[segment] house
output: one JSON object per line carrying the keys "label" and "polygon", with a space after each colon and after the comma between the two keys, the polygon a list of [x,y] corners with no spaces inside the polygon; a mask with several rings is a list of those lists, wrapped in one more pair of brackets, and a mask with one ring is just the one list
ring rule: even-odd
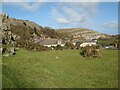
{"label": "house", "polygon": [[82,43],[81,42],[80,47],[84,47],[89,46],[96,45],[98,44],[94,41],[86,41]]}
{"label": "house", "polygon": [[54,46],[55,47],[58,45],[62,46],[66,45],[62,42],[62,40],[55,39],[51,38],[46,38],[48,39],[45,39],[41,42],[39,43],[44,46],[50,47]]}

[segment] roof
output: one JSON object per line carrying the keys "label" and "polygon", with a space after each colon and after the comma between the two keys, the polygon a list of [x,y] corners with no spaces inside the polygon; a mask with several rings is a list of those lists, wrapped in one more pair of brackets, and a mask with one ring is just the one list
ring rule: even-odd
{"label": "roof", "polygon": [[44,45],[49,45],[58,44],[56,43],[60,40],[56,39],[45,39],[39,44]]}
{"label": "roof", "polygon": [[35,43],[39,43],[43,41],[44,39],[40,37],[35,37],[37,38],[33,38]]}

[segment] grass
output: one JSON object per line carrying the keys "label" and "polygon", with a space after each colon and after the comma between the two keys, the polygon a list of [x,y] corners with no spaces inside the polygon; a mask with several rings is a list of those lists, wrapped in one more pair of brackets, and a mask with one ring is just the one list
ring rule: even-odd
{"label": "grass", "polygon": [[78,50],[51,51],[43,52],[28,51],[26,50],[20,49],[17,53],[16,55],[8,57],[3,57],[2,72],[2,82],[3,88],[117,88],[118,86],[118,53],[117,55],[118,51],[116,50],[109,50],[103,51],[102,58],[97,59],[89,58],[85,58],[80,55],[80,51]]}

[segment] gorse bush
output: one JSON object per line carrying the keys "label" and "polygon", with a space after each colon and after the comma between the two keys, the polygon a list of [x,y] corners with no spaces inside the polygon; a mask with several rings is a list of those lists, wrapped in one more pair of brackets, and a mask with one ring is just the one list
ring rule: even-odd
{"label": "gorse bush", "polygon": [[66,49],[74,49],[75,47],[72,43],[68,43],[68,41],[65,45]]}
{"label": "gorse bush", "polygon": [[92,45],[94,46],[89,46],[83,47],[80,53],[83,57],[91,57],[96,58],[100,57],[100,46],[98,45]]}
{"label": "gorse bush", "polygon": [[63,50],[63,47],[61,45],[57,45],[55,48],[55,50]]}

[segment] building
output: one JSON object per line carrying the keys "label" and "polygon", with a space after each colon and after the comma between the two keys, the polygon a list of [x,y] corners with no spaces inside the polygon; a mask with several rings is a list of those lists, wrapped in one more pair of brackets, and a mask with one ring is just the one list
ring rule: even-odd
{"label": "building", "polygon": [[96,45],[98,44],[94,41],[86,41],[82,43],[81,42],[80,47],[84,47],[89,46]]}
{"label": "building", "polygon": [[46,38],[48,39],[44,39],[41,43],[40,41],[40,45],[47,46],[48,47],[52,47],[52,46],[56,47],[57,45],[64,46],[65,45],[62,40],[55,39],[51,38]]}

